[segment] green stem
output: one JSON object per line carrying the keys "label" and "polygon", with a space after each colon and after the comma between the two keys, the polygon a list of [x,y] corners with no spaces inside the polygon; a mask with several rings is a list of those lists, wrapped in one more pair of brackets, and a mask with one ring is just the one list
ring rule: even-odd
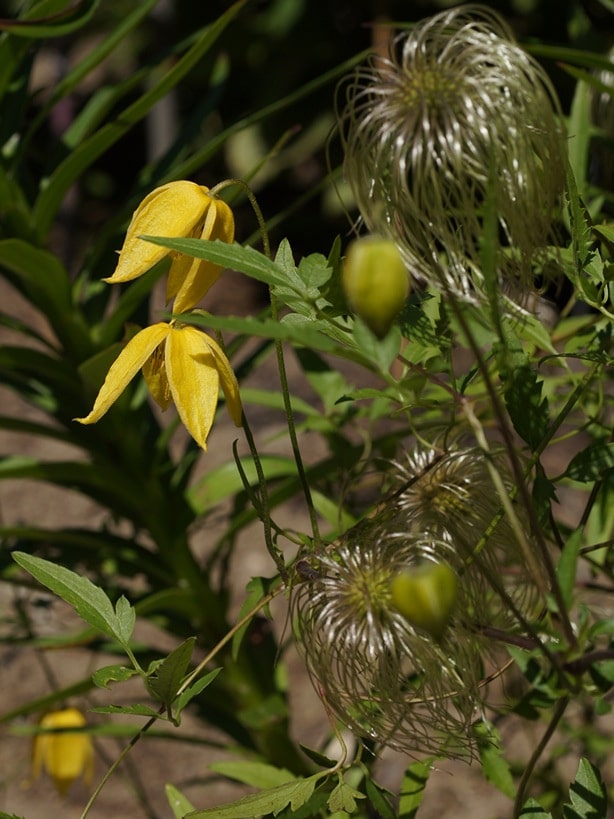
{"label": "green stem", "polygon": [[569,697],[564,697],[558,702],[548,726],[531,757],[526,767],[520,780],[514,804],[513,817],[515,819],[520,816],[525,798],[526,791],[536,765],[547,744],[551,738],[570,701]]}
{"label": "green stem", "polygon": [[[570,646],[575,646],[577,642],[554,567],[525,481],[525,475],[516,454],[513,436],[508,423],[507,418],[478,344],[463,314],[462,310],[455,300],[451,298],[451,304],[460,326],[475,357],[486,387],[491,404],[499,425],[511,463],[518,493],[529,520],[531,531],[537,543],[544,568],[547,574],[551,593],[554,597],[565,636]],[[524,538],[519,542],[524,551],[525,542]],[[511,507],[509,497],[504,490],[509,506]]]}

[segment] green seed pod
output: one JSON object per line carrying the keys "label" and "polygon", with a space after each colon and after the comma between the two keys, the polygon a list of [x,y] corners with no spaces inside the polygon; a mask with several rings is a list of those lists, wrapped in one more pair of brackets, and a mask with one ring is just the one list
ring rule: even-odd
{"label": "green seed pod", "polygon": [[390,585],[391,600],[396,609],[415,627],[421,629],[437,640],[441,639],[450,620],[458,597],[458,580],[456,574],[447,563],[428,562],[418,567],[404,571],[393,578]]}
{"label": "green seed pod", "polygon": [[403,306],[409,294],[409,278],[406,267],[395,244],[390,240],[375,236],[359,238],[349,245],[343,268],[343,284],[347,300],[352,309],[378,338],[384,338],[389,331],[395,318]]}

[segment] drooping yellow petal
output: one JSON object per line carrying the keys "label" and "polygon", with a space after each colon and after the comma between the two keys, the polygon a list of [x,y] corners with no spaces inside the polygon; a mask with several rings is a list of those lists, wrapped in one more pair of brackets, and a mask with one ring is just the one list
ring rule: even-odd
{"label": "drooping yellow petal", "polygon": [[180,253],[174,253],[170,255],[172,259],[167,276],[166,299],[167,304],[176,296],[192,265],[196,263],[194,258]]}
{"label": "drooping yellow petal", "polygon": [[154,351],[150,357],[143,366],[142,371],[145,380],[150,393],[160,408],[164,411],[169,407],[172,402],[172,397],[166,372],[165,359],[165,342],[163,341]]}
{"label": "drooping yellow petal", "polygon": [[218,400],[219,388],[219,377],[215,359],[208,343],[208,336],[196,328],[185,325],[174,325],[166,340],[165,353],[166,371],[173,399],[182,422],[199,446],[206,450],[206,440],[212,425]]}
{"label": "drooping yellow petal", "polygon": [[[182,313],[195,307],[218,278],[222,271],[223,267],[208,261],[195,259],[185,273],[177,291],[173,308],[174,313]],[[204,224],[200,238],[211,240],[218,239],[230,244],[234,241],[234,217],[231,209],[223,200],[211,198],[211,204],[206,213]]]}
{"label": "drooping yellow petal", "polygon": [[238,382],[234,372],[224,352],[214,339],[207,335],[207,342],[214,356],[219,375],[221,385],[226,401],[228,411],[236,426],[242,426],[243,411],[241,402]]}
{"label": "drooping yellow petal", "polygon": [[156,349],[168,335],[171,329],[168,323],[158,323],[142,330],[128,342],[111,366],[95,401],[93,409],[86,417],[73,419],[84,424],[91,424],[96,422],[104,415]]}
{"label": "drooping yellow petal", "polygon": [[[42,733],[36,736],[33,749],[32,766],[33,779],[38,776],[43,768],[48,772],[60,794],[64,795],[73,781],[82,775],[89,783],[93,773],[93,748],[91,738],[86,732],[63,731],[56,733]],[[85,717],[76,708],[67,708],[44,716],[40,723],[42,728],[55,729],[84,728],[86,724]]]}
{"label": "drooping yellow petal", "polygon": [[152,266],[169,253],[168,249],[144,241],[138,238],[141,234],[177,238],[189,236],[195,225],[200,222],[211,200],[206,193],[208,189],[188,181],[175,181],[159,187],[146,196],[133,215],[120,253],[116,271],[104,281],[112,283],[126,282],[135,279],[149,270]]}

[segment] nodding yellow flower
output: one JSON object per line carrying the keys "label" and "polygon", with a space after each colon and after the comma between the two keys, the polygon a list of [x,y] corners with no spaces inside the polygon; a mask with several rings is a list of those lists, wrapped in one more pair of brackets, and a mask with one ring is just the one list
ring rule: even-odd
{"label": "nodding yellow flower", "polygon": [[74,419],[83,424],[94,424],[105,414],[141,368],[153,398],[164,411],[173,402],[185,427],[199,445],[206,450],[206,440],[214,420],[220,385],[223,390],[231,417],[238,427],[242,422],[242,409],[236,377],[222,349],[209,335],[194,327],[173,321],[157,323],[142,330],[130,340],[111,366],[95,401],[92,411],[86,417]]}
{"label": "nodding yellow flower", "polygon": [[32,760],[32,778],[38,777],[43,768],[51,777],[60,795],[64,796],[75,779],[82,776],[88,785],[91,781],[93,774],[93,747],[90,735],[84,732],[67,730],[73,728],[83,728],[87,725],[84,715],[76,708],[68,708],[45,715],[40,722],[41,728],[55,730],[38,734],[34,740]]}
{"label": "nodding yellow flower", "polygon": [[234,239],[234,219],[230,206],[211,195],[208,188],[183,179],[160,186],[147,195],[133,214],[115,271],[106,281],[110,283],[121,283],[130,281],[142,275],[167,255],[171,255],[172,259],[167,288],[167,301],[174,299],[174,313],[184,312],[196,306],[221,273],[222,267],[208,261],[195,259],[180,253],[173,253],[166,248],[143,241],[139,236],[154,235],[169,238],[189,238],[218,239],[231,244]]}

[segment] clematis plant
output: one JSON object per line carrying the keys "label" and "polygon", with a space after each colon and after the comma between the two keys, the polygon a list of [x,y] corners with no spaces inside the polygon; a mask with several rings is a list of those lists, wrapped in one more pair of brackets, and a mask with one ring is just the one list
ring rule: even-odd
{"label": "clematis plant", "polygon": [[[77,421],[85,425],[99,421],[141,369],[154,401],[165,411],[173,401],[185,427],[203,450],[214,419],[220,387],[223,391],[231,417],[238,427],[242,422],[242,409],[237,380],[222,348],[209,335],[194,327],[173,320],[155,324],[142,330],[131,339],[111,366],[90,413]],[[174,299],[174,311],[180,313],[193,309],[222,272],[219,265],[189,257],[146,242],[138,237],[144,234],[160,235],[171,238],[199,236],[205,239],[219,239],[231,243],[234,238],[234,217],[228,204],[210,195],[209,189],[188,181],[176,181],[157,188],[144,199],[132,217],[115,271],[106,281],[110,283],[124,283],[141,276],[166,255],[172,255],[166,290],[167,302]]]}

